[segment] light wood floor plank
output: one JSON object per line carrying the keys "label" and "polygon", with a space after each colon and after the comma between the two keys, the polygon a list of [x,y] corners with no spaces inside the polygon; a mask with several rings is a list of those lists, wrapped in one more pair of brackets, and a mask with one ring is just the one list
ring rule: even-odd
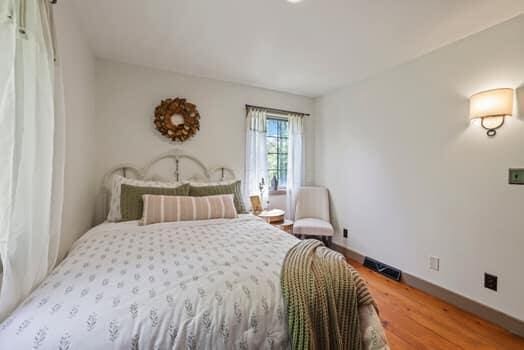
{"label": "light wood floor plank", "polygon": [[421,291],[402,283],[393,281],[364,267],[355,261],[348,260],[360,273],[367,282],[371,293],[379,306],[380,314],[392,350],[401,349],[476,349],[524,350],[524,338],[514,335],[498,326]]}

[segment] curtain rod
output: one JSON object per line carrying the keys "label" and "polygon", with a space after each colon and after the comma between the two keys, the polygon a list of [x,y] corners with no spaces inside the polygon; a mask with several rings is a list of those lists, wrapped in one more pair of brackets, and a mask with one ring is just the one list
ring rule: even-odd
{"label": "curtain rod", "polygon": [[280,113],[287,114],[295,114],[303,116],[310,116],[310,114],[298,112],[291,111],[279,109],[265,107],[257,106],[247,104],[245,105],[246,109],[260,109],[264,110],[268,112]]}

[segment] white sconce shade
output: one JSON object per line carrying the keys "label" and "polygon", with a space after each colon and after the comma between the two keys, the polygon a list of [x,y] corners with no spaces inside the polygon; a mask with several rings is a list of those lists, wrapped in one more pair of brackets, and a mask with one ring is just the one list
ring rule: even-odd
{"label": "white sconce shade", "polygon": [[502,89],[497,89],[480,92],[470,97],[470,119],[506,116],[511,116],[513,108],[513,89],[509,88],[500,88]]}
{"label": "white sconce shade", "polygon": [[512,115],[513,105],[513,89],[509,88],[502,88],[480,92],[470,97],[470,119],[480,118],[482,127],[487,130],[487,135],[491,137],[496,135],[498,129],[504,125],[505,117]]}

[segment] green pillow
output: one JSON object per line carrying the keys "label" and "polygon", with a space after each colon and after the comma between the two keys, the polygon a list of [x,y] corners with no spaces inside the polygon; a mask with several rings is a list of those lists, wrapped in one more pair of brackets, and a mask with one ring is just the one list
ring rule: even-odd
{"label": "green pillow", "polygon": [[242,196],[241,187],[241,180],[228,184],[223,184],[203,186],[190,186],[188,195],[198,197],[215,195],[230,194],[234,194],[234,202],[237,213],[246,213],[246,211]]}
{"label": "green pillow", "polygon": [[187,196],[189,192],[189,184],[185,184],[175,188],[155,187],[142,187],[123,184],[121,186],[121,195],[120,199],[121,203],[121,209],[122,221],[138,220],[142,218],[143,212],[143,201],[142,196],[148,194],[152,195]]}

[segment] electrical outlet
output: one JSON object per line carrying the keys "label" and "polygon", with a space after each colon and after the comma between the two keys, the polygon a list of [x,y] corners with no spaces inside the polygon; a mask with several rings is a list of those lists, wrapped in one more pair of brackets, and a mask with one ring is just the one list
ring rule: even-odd
{"label": "electrical outlet", "polygon": [[495,275],[493,275],[486,273],[484,275],[484,287],[488,289],[490,289],[494,291],[497,291],[498,286],[498,277]]}
{"label": "electrical outlet", "polygon": [[348,238],[348,230],[347,228],[343,228],[343,236],[344,238]]}
{"label": "electrical outlet", "polygon": [[524,169],[520,169],[512,168],[514,169],[509,169],[509,184],[522,185],[524,185]]}
{"label": "electrical outlet", "polygon": [[438,257],[430,256],[429,259],[429,268],[436,271],[439,271],[440,260]]}

